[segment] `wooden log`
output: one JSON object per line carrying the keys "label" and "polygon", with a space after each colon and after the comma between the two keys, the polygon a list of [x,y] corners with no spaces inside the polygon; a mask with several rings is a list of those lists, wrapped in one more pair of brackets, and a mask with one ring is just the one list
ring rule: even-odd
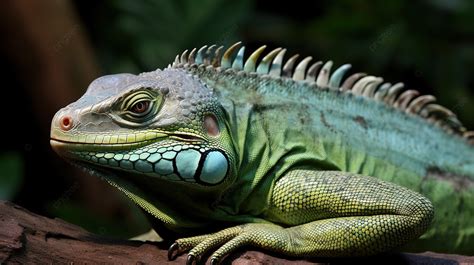
{"label": "wooden log", "polygon": [[[0,201],[0,264],[135,264],[185,264],[186,255],[182,255],[173,261],[167,261],[167,246],[157,242],[146,242],[107,238],[90,233],[79,227],[59,219],[53,219],[38,215],[10,202]],[[474,257],[427,252],[419,254],[397,253],[365,258],[323,259],[300,260],[286,257],[279,257],[275,254],[245,249],[233,254],[224,261],[225,264],[348,264],[354,263],[395,264],[474,264]]]}

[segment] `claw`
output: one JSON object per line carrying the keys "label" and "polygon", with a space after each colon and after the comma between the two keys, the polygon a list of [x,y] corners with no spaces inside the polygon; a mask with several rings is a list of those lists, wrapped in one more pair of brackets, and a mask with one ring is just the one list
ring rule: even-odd
{"label": "claw", "polygon": [[187,258],[186,265],[192,265],[196,263],[197,261],[196,255],[195,257],[193,254],[188,254]]}
{"label": "claw", "polygon": [[169,247],[168,252],[168,260],[171,261],[175,259],[176,259],[176,255],[178,251],[179,247],[178,243],[174,242],[176,243],[174,243]]}
{"label": "claw", "polygon": [[219,264],[219,260],[216,258],[211,258],[210,263],[210,265],[218,265]]}

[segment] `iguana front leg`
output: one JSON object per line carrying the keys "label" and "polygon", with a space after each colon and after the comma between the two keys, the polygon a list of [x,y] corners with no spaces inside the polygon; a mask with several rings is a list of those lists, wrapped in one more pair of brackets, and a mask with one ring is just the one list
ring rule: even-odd
{"label": "iguana front leg", "polygon": [[291,256],[322,256],[326,257],[370,255],[392,249],[420,236],[428,227],[433,217],[433,207],[429,200],[417,193],[402,187],[370,177],[341,172],[300,170],[294,170],[278,180],[274,188],[270,206],[264,218],[276,224],[247,224],[222,230],[214,234],[177,240],[175,247],[179,247],[183,250],[190,249],[190,261],[213,248],[220,247],[211,255],[211,261],[217,263],[225,256],[239,247],[247,245],[255,246]]}

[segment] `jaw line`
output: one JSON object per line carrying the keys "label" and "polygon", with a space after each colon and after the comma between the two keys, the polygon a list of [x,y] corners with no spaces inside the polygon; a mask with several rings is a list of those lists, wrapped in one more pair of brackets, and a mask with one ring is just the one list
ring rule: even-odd
{"label": "jaw line", "polygon": [[167,136],[163,138],[159,138],[132,143],[116,144],[100,144],[84,143],[72,142],[64,141],[52,138],[50,140],[50,144],[54,151],[63,157],[63,154],[71,153],[75,151],[89,151],[96,152],[98,151],[103,152],[124,151],[142,147],[148,145],[152,143],[158,142],[168,138]]}
{"label": "jaw line", "polygon": [[[198,143],[206,141],[204,138],[198,135],[178,132],[179,133],[171,133],[166,135],[160,136],[153,138],[140,141],[125,143],[92,143],[71,141],[60,139],[57,137],[52,136],[50,139],[50,143],[52,147],[56,152],[61,151],[81,151],[85,150],[96,151],[118,151],[129,150],[134,148],[138,148],[153,143],[162,141],[168,139],[178,141]],[[66,150],[59,150],[61,149],[68,149]]]}

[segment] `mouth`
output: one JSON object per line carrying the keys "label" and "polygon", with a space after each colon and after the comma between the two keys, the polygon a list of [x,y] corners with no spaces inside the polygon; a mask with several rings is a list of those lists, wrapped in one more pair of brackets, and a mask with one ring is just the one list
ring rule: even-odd
{"label": "mouth", "polygon": [[105,151],[103,152],[110,151],[117,151],[128,150],[141,147],[147,145],[151,143],[156,142],[156,140],[150,140],[133,143],[117,144],[102,144],[82,143],[66,141],[53,138],[50,139],[50,144],[52,148],[55,152],[61,156],[69,157],[72,152],[77,151]]}
{"label": "mouth", "polygon": [[[54,151],[60,155],[68,157],[75,151],[92,151],[90,152],[99,151],[103,152],[112,151],[121,151],[137,149],[150,144],[168,139],[183,142],[194,144],[198,144],[206,140],[199,135],[184,133],[176,133],[170,134],[160,133],[156,133],[151,136],[145,135],[148,137],[141,137],[139,141],[135,136],[131,137],[126,135],[119,137],[110,138],[105,141],[97,141],[97,137],[102,137],[99,139],[105,139],[105,136],[88,137],[84,137],[81,139],[75,139],[68,137],[55,137],[53,134],[50,139],[50,144]],[[79,141],[86,139],[89,141]]]}

